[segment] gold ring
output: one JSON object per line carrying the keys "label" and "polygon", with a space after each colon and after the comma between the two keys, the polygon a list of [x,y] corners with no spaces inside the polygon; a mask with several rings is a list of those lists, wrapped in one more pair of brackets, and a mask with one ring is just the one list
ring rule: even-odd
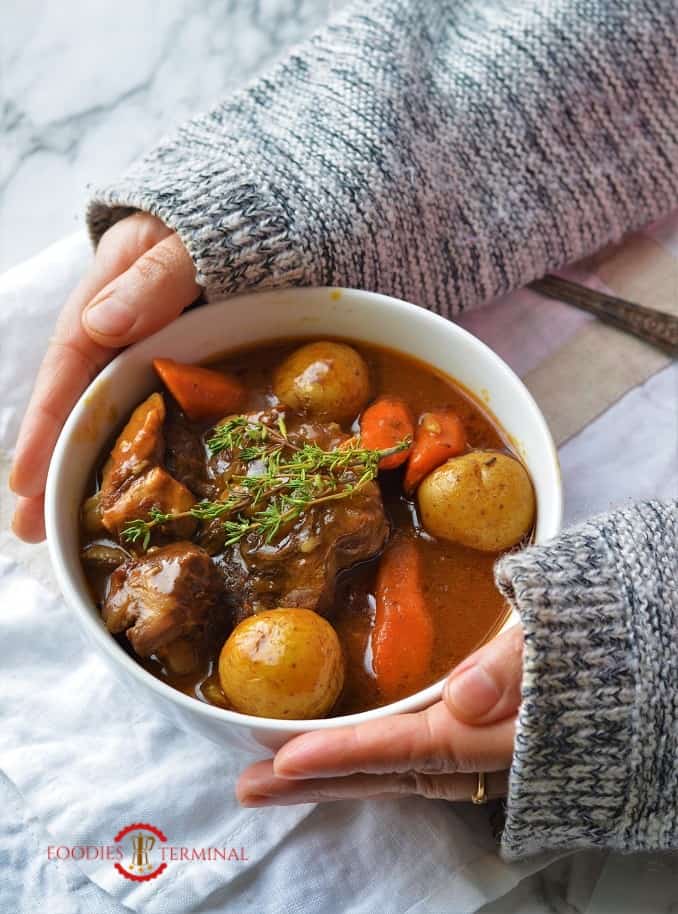
{"label": "gold ring", "polygon": [[475,792],[471,795],[471,800],[473,804],[480,805],[487,803],[488,799],[485,780],[486,776],[484,772],[477,772],[477,784]]}

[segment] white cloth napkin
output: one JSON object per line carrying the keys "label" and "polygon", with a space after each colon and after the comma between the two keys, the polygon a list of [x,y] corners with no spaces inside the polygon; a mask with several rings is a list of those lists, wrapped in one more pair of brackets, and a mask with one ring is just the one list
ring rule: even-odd
{"label": "white cloth napkin", "polygon": [[[77,628],[76,621],[55,589],[39,584],[16,559],[16,549],[5,531],[0,545],[0,612],[3,622],[0,687],[0,764],[6,775],[0,779],[0,911],[105,914],[127,910],[161,913],[224,911],[290,914],[296,912],[370,914],[427,914],[472,912],[505,894],[523,878],[546,864],[544,860],[508,865],[498,859],[486,809],[411,798],[377,803],[350,803],[243,811],[232,796],[235,776],[252,758],[188,735],[156,715],[114,679]],[[29,390],[57,311],[91,256],[85,237],[74,235],[0,278],[0,448],[11,449]],[[594,497],[600,509],[636,491],[639,454],[653,440],[653,453],[671,453],[674,371],[669,368],[635,391],[566,446],[561,454],[576,516],[584,512]],[[244,848],[248,862],[172,862],[158,879],[137,885],[122,878],[109,860],[60,864],[48,858],[48,845],[110,844],[117,831],[133,822],[150,822],[163,830],[173,845]],[[509,323],[520,319],[524,331],[515,335],[514,364],[524,371],[541,357],[547,324],[550,334],[589,319],[553,302],[537,313],[529,307],[529,293],[519,293],[499,309],[469,318],[475,332],[491,337],[498,313]],[[606,453],[606,441],[625,427],[634,427],[612,476],[595,456]],[[642,481],[647,494],[664,494],[672,486],[670,465],[658,458],[653,479]],[[39,576],[48,582],[50,574],[41,566]],[[532,336],[536,350],[524,344]]]}
{"label": "white cloth napkin", "polygon": [[[504,893],[540,864],[505,865],[498,860],[485,810],[411,798],[374,804],[352,803],[253,810],[240,809],[232,795],[235,776],[252,758],[238,751],[227,752],[209,742],[186,734],[147,710],[137,696],[114,679],[78,631],[75,619],[58,595],[48,591],[9,560],[0,558],[0,605],[4,617],[0,762],[11,783],[0,783],[3,812],[0,852],[9,858],[0,880],[0,910],[36,912],[40,898],[59,899],[64,911],[118,910],[90,905],[92,888],[79,872],[129,908],[150,914],[194,911],[323,912],[351,911],[369,914],[384,908],[385,890],[393,905],[385,911],[469,911]],[[172,862],[157,880],[136,885],[122,878],[109,860],[61,865],[47,859],[49,846],[111,844],[117,831],[133,822],[151,823],[162,829],[174,846],[243,848],[249,862]],[[58,870],[63,870],[63,899],[59,893]],[[50,901],[49,912],[61,910]]]}

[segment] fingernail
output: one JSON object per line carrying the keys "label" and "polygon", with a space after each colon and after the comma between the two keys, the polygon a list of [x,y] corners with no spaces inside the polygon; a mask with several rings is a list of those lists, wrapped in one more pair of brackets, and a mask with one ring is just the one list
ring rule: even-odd
{"label": "fingernail", "polygon": [[269,805],[271,804],[271,798],[262,794],[250,794],[238,798],[241,806],[246,807],[255,807]]}
{"label": "fingernail", "polygon": [[490,711],[498,701],[501,696],[501,692],[493,679],[481,665],[475,664],[449,680],[446,686],[446,700],[466,717],[481,717]]}
{"label": "fingernail", "polygon": [[113,298],[107,298],[99,303],[95,302],[84,312],[84,319],[87,327],[96,333],[105,336],[120,336],[128,332],[132,327],[137,316],[125,303]]}
{"label": "fingernail", "polygon": [[304,768],[304,753],[293,751],[288,756],[283,756],[280,760],[276,757],[273,764],[274,774],[279,777],[286,778],[303,778],[311,776]]}
{"label": "fingernail", "polygon": [[273,762],[274,775],[285,778],[307,778],[315,776],[316,772],[309,766],[309,761],[313,761],[314,752],[323,744],[322,735],[320,740],[316,739],[316,734],[308,734],[298,740],[298,744],[289,748],[285,746],[276,755]]}

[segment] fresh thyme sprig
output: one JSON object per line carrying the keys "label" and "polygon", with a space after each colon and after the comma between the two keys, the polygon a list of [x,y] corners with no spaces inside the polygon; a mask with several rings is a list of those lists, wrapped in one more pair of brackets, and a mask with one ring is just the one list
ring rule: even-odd
{"label": "fresh thyme sprig", "polygon": [[241,460],[250,460],[260,456],[264,452],[282,447],[297,451],[297,447],[289,440],[283,416],[278,417],[275,427],[245,416],[237,416],[215,427],[211,436],[206,442],[211,455],[223,450],[238,451]]}
{"label": "fresh thyme sprig", "polygon": [[238,460],[251,465],[256,461],[262,464],[261,471],[231,477],[232,489],[227,499],[216,501],[203,500],[184,512],[165,513],[156,508],[150,510],[148,519],[136,519],[125,524],[120,537],[126,542],[139,544],[144,551],[149,546],[153,529],[174,520],[189,517],[205,522],[223,519],[225,545],[235,545],[251,533],[257,533],[265,543],[270,543],[284,526],[300,517],[305,511],[324,503],[349,497],[376,477],[381,459],[408,448],[411,442],[407,438],[391,448],[378,450],[362,448],[359,441],[327,452],[314,443],[297,445],[290,441],[282,416],[274,428],[244,416],[238,416],[216,427],[207,444],[211,453],[229,449]]}

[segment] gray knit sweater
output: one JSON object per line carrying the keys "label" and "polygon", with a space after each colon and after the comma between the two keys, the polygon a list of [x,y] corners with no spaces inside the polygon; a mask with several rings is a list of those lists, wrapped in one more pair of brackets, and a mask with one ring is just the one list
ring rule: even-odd
{"label": "gray knit sweater", "polygon": [[[198,280],[209,296],[290,284],[337,284],[388,292],[449,315],[542,275],[663,214],[678,203],[678,5],[675,0],[371,0],[348,5],[334,20],[257,80],[182,128],[91,201],[88,217],[93,239],[135,208],[153,212],[178,232],[195,262]],[[498,584],[520,613],[526,636],[523,694],[502,851],[510,858],[550,848],[592,845],[625,849],[678,848],[678,603],[675,507],[647,504],[599,520],[498,563]]]}

